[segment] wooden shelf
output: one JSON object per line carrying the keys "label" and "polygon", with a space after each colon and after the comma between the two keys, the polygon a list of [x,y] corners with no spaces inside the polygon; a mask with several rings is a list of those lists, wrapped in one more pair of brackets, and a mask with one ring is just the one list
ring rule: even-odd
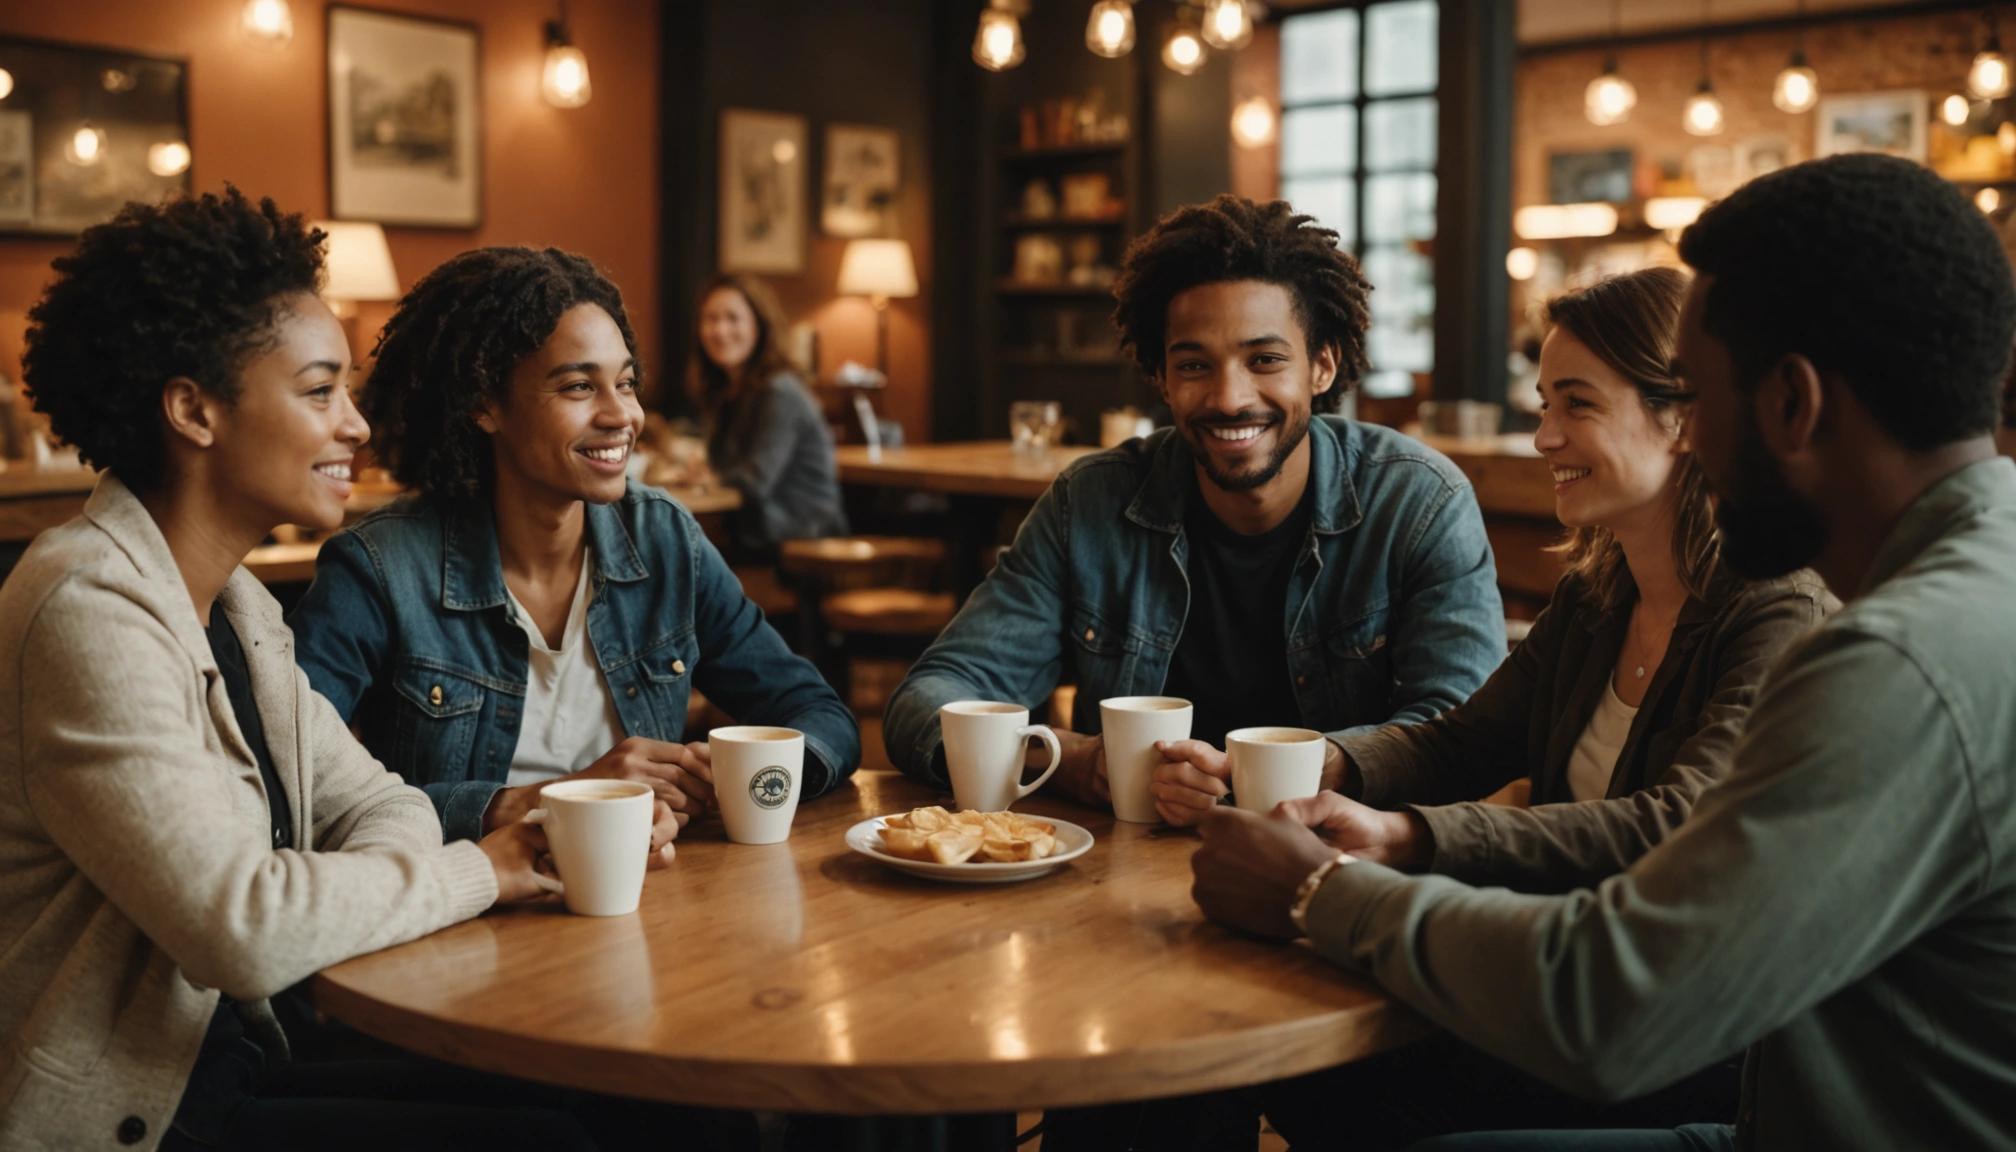
{"label": "wooden shelf", "polygon": [[998,291],[1005,295],[1070,297],[1068,296],[1111,297],[1111,286],[1076,285],[1064,282],[1050,283],[1034,283],[1011,280],[1000,280],[997,285]]}
{"label": "wooden shelf", "polygon": [[1125,222],[1124,213],[1093,217],[1054,216],[1038,218],[1019,213],[1008,213],[1004,220],[1004,226],[1011,229],[1050,230],[1063,230],[1122,226]]}
{"label": "wooden shelf", "polygon": [[1128,140],[1099,142],[1033,149],[1007,148],[1001,153],[1004,159],[1012,161],[1030,161],[1054,158],[1076,158],[1124,152],[1128,146]]}

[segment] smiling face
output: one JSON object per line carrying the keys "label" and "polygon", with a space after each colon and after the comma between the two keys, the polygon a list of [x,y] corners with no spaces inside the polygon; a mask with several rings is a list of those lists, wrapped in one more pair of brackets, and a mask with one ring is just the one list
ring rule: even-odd
{"label": "smiling face", "polygon": [[1568,527],[1602,527],[1621,533],[1648,528],[1669,510],[1678,465],[1687,450],[1677,419],[1663,418],[1647,405],[1637,386],[1605,362],[1565,328],[1557,327],[1543,344],[1538,387],[1542,403],[1542,423],[1533,441],[1554,472],[1557,518]]}
{"label": "smiling face", "polygon": [[584,303],[566,311],[543,346],[514,370],[509,403],[491,406],[478,416],[478,426],[491,436],[500,486],[544,493],[560,501],[579,500],[606,505],[624,496],[627,459],[643,426],[643,413],[636,394],[637,372],[635,361],[614,321],[600,306]]}
{"label": "smiling face", "polygon": [[706,356],[725,372],[734,373],[753,355],[760,336],[760,325],[755,312],[742,292],[732,287],[724,286],[710,293],[701,305],[698,336]]}
{"label": "smiling face", "polygon": [[286,523],[323,530],[340,527],[351,488],[351,465],[356,449],[369,438],[369,428],[353,404],[347,387],[351,369],[350,349],[342,327],[325,304],[311,293],[287,296],[276,310],[271,345],[240,368],[236,401],[217,406],[208,453],[212,478],[222,492],[245,504],[246,521],[270,527]]}
{"label": "smiling face", "polygon": [[1290,289],[1267,282],[1247,280],[1201,284],[1174,297],[1169,304],[1164,366],[1158,385],[1172,411],[1175,427],[1196,456],[1203,479],[1228,492],[1258,489],[1276,478],[1306,438],[1314,399],[1332,387],[1338,370],[1335,349],[1324,348],[1311,358],[1304,327],[1296,316]]}

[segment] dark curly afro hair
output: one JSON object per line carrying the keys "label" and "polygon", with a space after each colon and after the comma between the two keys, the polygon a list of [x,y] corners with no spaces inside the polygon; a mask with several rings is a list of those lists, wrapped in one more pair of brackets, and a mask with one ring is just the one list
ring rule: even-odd
{"label": "dark curly afro hair", "polygon": [[95,467],[108,469],[137,491],[157,490],[166,480],[166,439],[161,408],[164,384],[183,376],[229,402],[238,396],[237,374],[248,360],[274,347],[276,314],[289,295],[317,292],[322,272],[324,233],[308,227],[301,215],[281,213],[270,198],[253,205],[233,186],[223,193],[181,198],[159,205],[129,203],[110,221],[84,230],[74,251],[52,262],[57,276],[28,314],[23,378],[35,409],[49,416],[53,433]]}
{"label": "dark curly afro hair", "polygon": [[633,359],[637,345],[617,288],[585,257],[559,250],[499,246],[463,252],[429,273],[405,296],[381,334],[361,407],[378,434],[379,453],[400,483],[446,499],[486,496],[495,478],[490,439],[475,422],[484,405],[508,403],[514,370],[543,346],[567,311],[581,304],[597,304],[614,320]]}
{"label": "dark curly afro hair", "polygon": [[1706,210],[1680,239],[1680,256],[1711,281],[1704,301],[1703,328],[1728,346],[1744,387],[1756,384],[1784,355],[1799,353],[1821,371],[1838,373],[1899,445],[1917,452],[1991,432],[2000,419],[2000,396],[2016,331],[2016,280],[1993,227],[1955,186],[1915,162],[1872,154],[1847,154],[1798,164],[1758,178]]}
{"label": "dark curly afro hair", "polygon": [[1313,405],[1318,412],[1336,411],[1348,389],[1362,379],[1368,367],[1365,346],[1368,285],[1354,257],[1337,247],[1338,233],[1317,225],[1313,216],[1296,214],[1285,200],[1262,203],[1224,193],[1207,204],[1186,206],[1165,218],[1131,244],[1122,259],[1113,291],[1118,303],[1113,316],[1124,346],[1145,374],[1159,379],[1164,369],[1168,307],[1173,298],[1192,287],[1219,282],[1256,279],[1289,289],[1312,357],[1324,346],[1335,348],[1339,363],[1337,380]]}

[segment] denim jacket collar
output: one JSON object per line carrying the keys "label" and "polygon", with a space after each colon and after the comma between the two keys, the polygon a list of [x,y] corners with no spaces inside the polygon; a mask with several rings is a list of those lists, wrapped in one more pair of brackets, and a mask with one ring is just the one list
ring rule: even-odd
{"label": "denim jacket collar", "polygon": [[[493,512],[488,505],[478,501],[460,501],[450,506],[443,518],[443,563],[442,604],[445,609],[468,611],[488,609],[504,604],[508,600]],[[585,537],[599,575],[605,579],[626,582],[646,579],[650,573],[615,507],[588,503],[585,510]]]}
{"label": "denim jacket collar", "polygon": [[[1172,534],[1178,533],[1184,518],[1195,458],[1186,441],[1173,430],[1163,433],[1144,478],[1126,511],[1127,518],[1146,528]],[[1345,458],[1345,448],[1336,429],[1318,415],[1311,414],[1307,437],[1311,449],[1309,484],[1322,493],[1335,493],[1334,499],[1319,499],[1314,504],[1312,528],[1317,534],[1334,535],[1357,527],[1364,518]]]}

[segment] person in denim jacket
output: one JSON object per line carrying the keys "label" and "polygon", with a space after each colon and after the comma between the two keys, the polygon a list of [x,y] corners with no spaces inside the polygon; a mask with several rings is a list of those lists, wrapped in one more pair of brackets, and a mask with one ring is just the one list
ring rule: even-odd
{"label": "person in denim jacket", "polygon": [[695,686],[742,722],[792,727],[805,733],[804,797],[827,793],[859,763],[858,725],[834,692],[769,626],[688,512],[660,491],[627,481],[626,465],[643,423],[634,340],[617,290],[583,256],[500,246],[457,255],[414,286],[384,330],[363,406],[390,443],[383,452],[398,479],[415,490],[325,543],[314,582],[291,618],[304,671],[375,755],[434,800],[448,838],[477,838],[536,807],[539,790],[557,778],[600,777],[648,781],[673,810],[653,835],[666,852],[679,824],[704,811],[714,795],[707,743],[681,743]]}
{"label": "person in denim jacket", "polygon": [[1224,731],[1246,725],[1285,724],[1328,733],[1330,780],[1343,766],[1334,740],[1387,724],[1424,722],[1469,697],[1505,655],[1504,622],[1491,553],[1473,491],[1447,458],[1396,432],[1327,414],[1366,370],[1367,282],[1335,236],[1281,202],[1261,204],[1228,195],[1175,212],[1128,251],[1115,288],[1120,335],[1171,408],[1176,426],[1073,463],[1038,502],[989,578],[911,671],[887,708],[886,745],[893,762],[914,778],[945,788],[938,707],[973,697],[1038,707],[1066,674],[1079,685],[1070,730],[1058,732],[1066,756],[1051,785],[1088,804],[1106,800],[1098,702],[1107,696],[1182,695],[1196,705],[1193,739],[1162,748],[1189,788],[1225,795]]}

